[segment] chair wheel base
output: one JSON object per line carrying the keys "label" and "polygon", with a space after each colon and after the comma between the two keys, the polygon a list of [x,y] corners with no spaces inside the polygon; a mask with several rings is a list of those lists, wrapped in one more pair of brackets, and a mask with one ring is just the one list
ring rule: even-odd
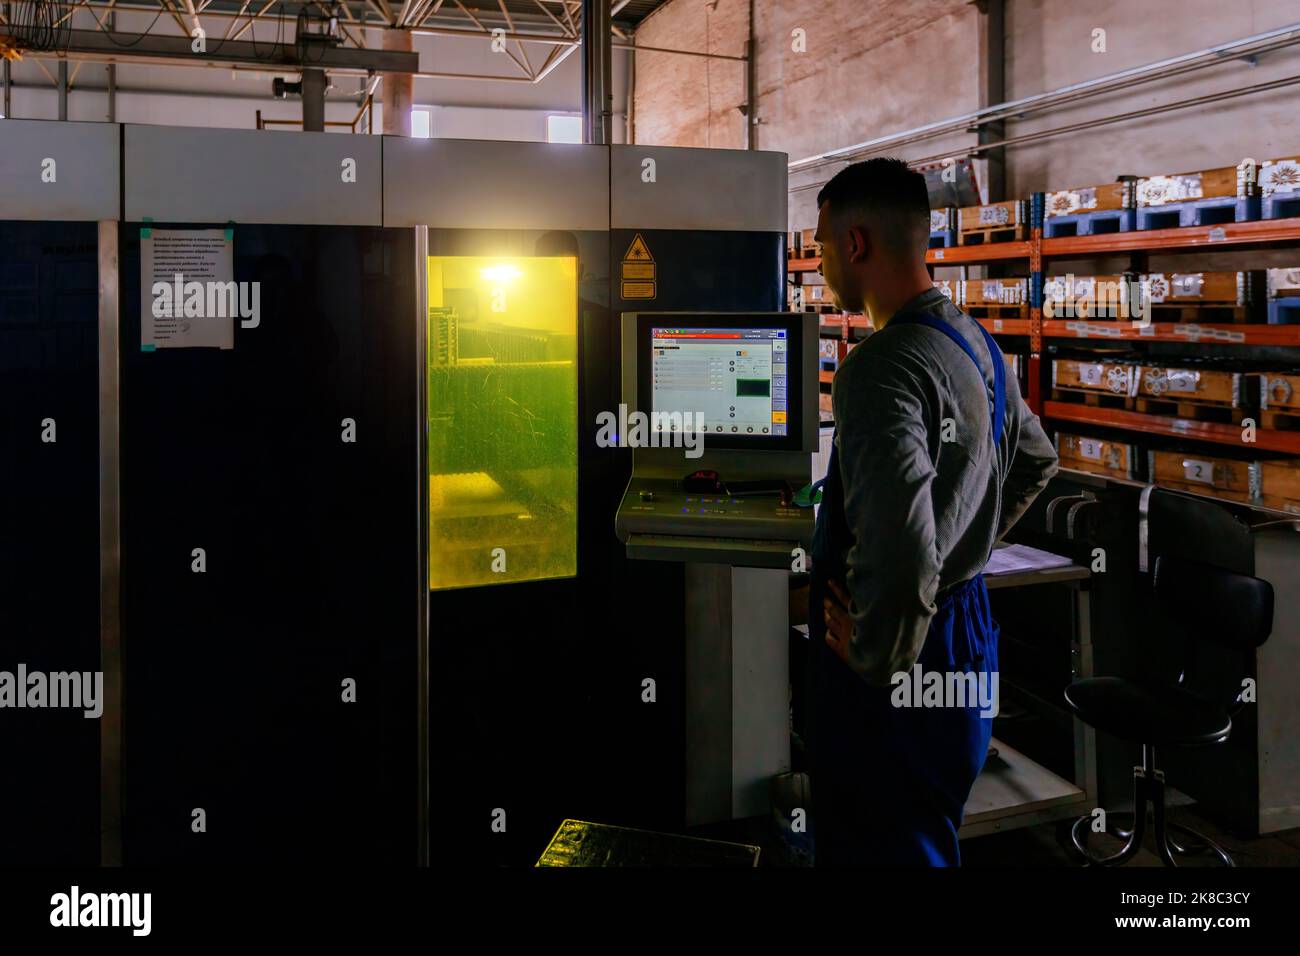
{"label": "chair wheel base", "polygon": [[[1208,853],[1216,857],[1219,866],[1237,866],[1228,852],[1203,833],[1178,823],[1166,822],[1163,804],[1158,804],[1154,810],[1153,836],[1156,840],[1156,851],[1166,866],[1179,866],[1178,858],[1202,856]],[[1122,848],[1108,856],[1098,856],[1088,848],[1088,835],[1091,830],[1093,819],[1091,815],[1078,818],[1070,828],[1070,840],[1085,866],[1121,866],[1135,857],[1143,846],[1143,840],[1147,826],[1147,814],[1143,805],[1143,816],[1137,817],[1131,813],[1105,814],[1109,817],[1135,817],[1129,830],[1107,824],[1105,833],[1126,843]]]}

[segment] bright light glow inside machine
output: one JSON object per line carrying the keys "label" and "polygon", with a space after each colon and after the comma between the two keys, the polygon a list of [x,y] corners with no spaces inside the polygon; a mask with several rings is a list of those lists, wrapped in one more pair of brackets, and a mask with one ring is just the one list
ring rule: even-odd
{"label": "bright light glow inside machine", "polygon": [[652,328],[652,412],[702,414],[705,433],[742,437],[785,437],[788,425],[787,384],[788,341],[785,330],[768,328]]}
{"label": "bright light glow inside machine", "polygon": [[577,261],[572,257],[526,257],[504,262],[500,257],[433,256],[428,259],[429,586],[432,590],[573,576],[577,569]]}

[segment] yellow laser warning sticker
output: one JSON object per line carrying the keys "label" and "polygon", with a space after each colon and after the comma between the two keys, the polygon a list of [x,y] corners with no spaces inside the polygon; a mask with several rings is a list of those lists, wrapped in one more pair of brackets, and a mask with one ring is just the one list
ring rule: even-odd
{"label": "yellow laser warning sticker", "polygon": [[657,268],[653,258],[642,236],[637,233],[621,261],[621,298],[626,299],[654,299],[657,293]]}
{"label": "yellow laser warning sticker", "polygon": [[656,284],[652,282],[634,281],[624,281],[621,285],[621,298],[626,299],[654,299],[656,294]]}

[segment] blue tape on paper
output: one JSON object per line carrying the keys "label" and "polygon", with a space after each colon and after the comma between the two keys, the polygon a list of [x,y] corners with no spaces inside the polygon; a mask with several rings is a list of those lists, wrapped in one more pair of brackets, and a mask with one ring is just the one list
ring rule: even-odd
{"label": "blue tape on paper", "polygon": [[[140,236],[143,239],[151,238],[151,227],[147,225],[141,227]],[[145,223],[151,223],[152,221],[151,217],[143,217],[142,221]]]}

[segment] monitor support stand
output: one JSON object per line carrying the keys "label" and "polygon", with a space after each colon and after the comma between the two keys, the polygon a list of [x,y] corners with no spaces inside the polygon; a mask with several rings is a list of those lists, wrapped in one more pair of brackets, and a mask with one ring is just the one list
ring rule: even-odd
{"label": "monitor support stand", "polygon": [[[686,824],[691,826],[767,814],[769,779],[790,770],[789,648],[789,574],[806,560],[814,523],[813,509],[782,504],[778,495],[733,498],[683,490],[682,479],[685,469],[680,450],[635,449],[633,473],[618,513],[616,529],[631,558],[683,562],[685,591]],[[809,480],[810,453],[709,451],[689,467],[715,470],[721,475],[780,481],[799,488]]]}

